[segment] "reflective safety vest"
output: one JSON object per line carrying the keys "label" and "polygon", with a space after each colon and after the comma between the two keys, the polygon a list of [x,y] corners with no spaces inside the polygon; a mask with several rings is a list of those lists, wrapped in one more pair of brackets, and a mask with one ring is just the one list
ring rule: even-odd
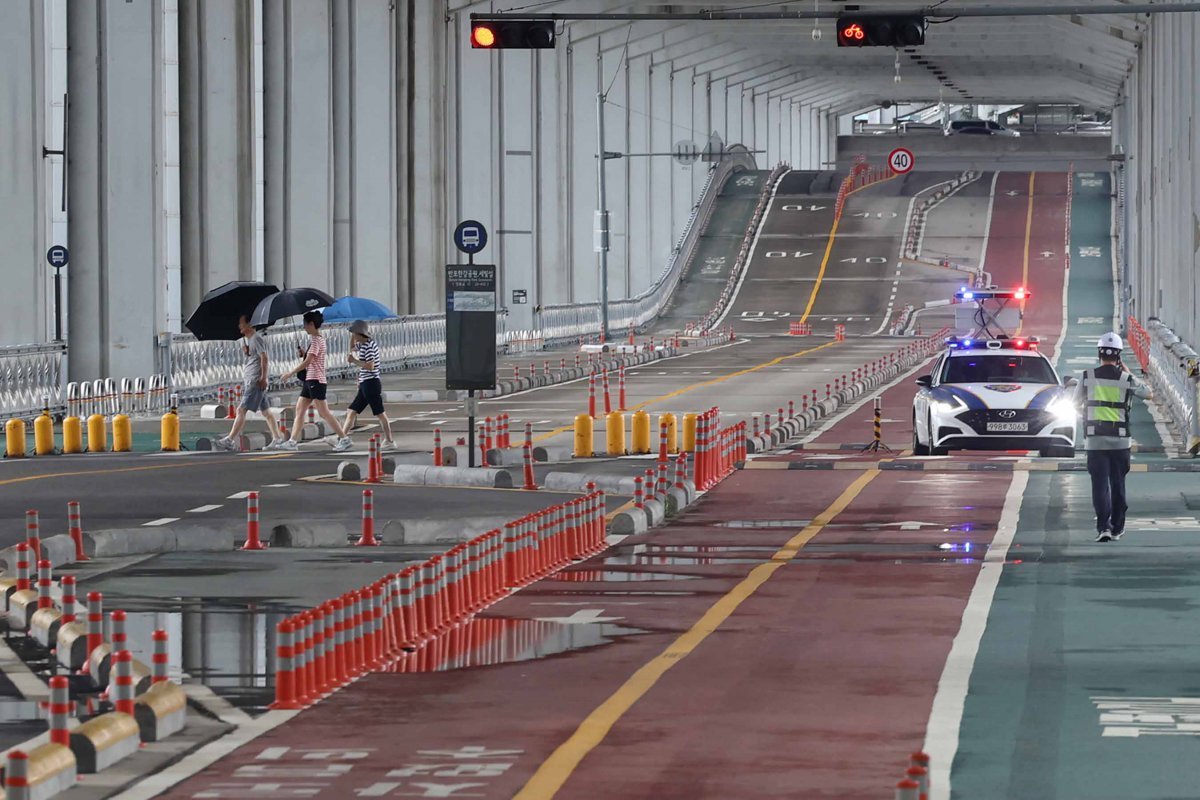
{"label": "reflective safety vest", "polygon": [[1094,370],[1084,371],[1082,376],[1086,392],[1086,436],[1129,437],[1128,418],[1132,396],[1132,382],[1117,366],[1105,365]]}

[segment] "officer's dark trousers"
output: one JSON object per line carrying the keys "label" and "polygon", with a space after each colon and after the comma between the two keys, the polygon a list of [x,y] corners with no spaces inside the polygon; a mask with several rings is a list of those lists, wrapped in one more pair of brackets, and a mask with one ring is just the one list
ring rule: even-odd
{"label": "officer's dark trousers", "polygon": [[1087,450],[1087,465],[1091,477],[1093,505],[1097,519],[1097,530],[1124,531],[1127,508],[1125,486],[1126,476],[1130,468],[1130,450]]}

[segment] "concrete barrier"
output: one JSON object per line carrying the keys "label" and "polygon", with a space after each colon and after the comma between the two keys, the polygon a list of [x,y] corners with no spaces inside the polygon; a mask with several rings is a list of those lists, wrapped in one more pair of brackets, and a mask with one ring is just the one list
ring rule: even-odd
{"label": "concrete barrier", "polygon": [[7,619],[10,629],[22,632],[28,630],[30,620],[37,606],[37,592],[31,589],[15,591],[9,598],[7,613]]}
{"label": "concrete barrier", "polygon": [[29,635],[44,647],[49,648],[57,643],[57,635],[62,622],[62,612],[57,607],[51,607],[36,609],[31,616],[29,626]]}
{"label": "concrete barrier", "polygon": [[[348,481],[357,481],[364,480],[369,474],[369,458],[363,457],[350,460],[339,462],[336,472],[337,480]],[[385,456],[382,460],[384,474],[391,472],[397,466],[397,460],[391,456]],[[432,456],[424,453],[425,461],[432,461]]]}
{"label": "concrete barrier", "polygon": [[648,528],[648,519],[644,510],[630,507],[615,514],[609,525],[610,532],[620,535],[634,535],[646,532]]}
{"label": "concrete barrier", "polygon": [[392,403],[435,402],[439,400],[439,392],[436,390],[387,390],[382,393],[384,403]]}
{"label": "concrete barrier", "polygon": [[185,552],[220,552],[234,549],[240,534],[245,530],[234,524],[212,526],[190,525],[148,528],[119,529],[84,532],[85,551],[94,557],[100,558],[180,551]]}
{"label": "concrete barrier", "polygon": [[545,475],[542,482],[545,489],[555,491],[584,492],[589,481],[595,483],[597,489],[613,494],[632,496],[635,489],[634,476],[625,477],[618,475],[560,472],[550,472]]}
{"label": "concrete barrier", "polygon": [[138,726],[140,739],[144,742],[153,742],[160,741],[183,729],[186,722],[187,699],[184,690],[177,685],[168,681],[164,681],[153,685],[136,698],[134,712],[134,718]]}
{"label": "concrete barrier", "polygon": [[512,474],[505,469],[481,468],[472,468],[454,466],[446,467],[426,467],[406,465],[397,465],[393,472],[394,483],[405,485],[458,486],[492,488],[514,488]]}
{"label": "concrete barrier", "polygon": [[273,547],[307,548],[320,547],[342,547],[347,546],[352,532],[343,523],[281,523],[270,528],[270,542]]}
{"label": "concrete barrier", "polygon": [[70,749],[74,754],[79,772],[89,774],[104,770],[126,757],[138,751],[140,743],[140,733],[138,724],[132,716],[119,712],[111,712],[91,719],[70,732]]}
{"label": "concrete barrier", "polygon": [[[8,755],[5,782],[9,787],[7,795],[12,800],[22,797],[28,800],[46,800],[75,787],[77,779],[77,766],[76,759],[70,748],[58,743],[49,742],[40,745],[26,754],[20,751],[11,751]],[[17,783],[22,778],[26,781],[24,790],[18,788]]]}
{"label": "concrete barrier", "polygon": [[73,670],[79,669],[86,663],[88,655],[87,644],[87,631],[85,623],[78,621],[64,624],[58,628],[56,640],[57,652],[57,659],[59,663],[67,666]]}
{"label": "concrete barrier", "polygon": [[382,529],[383,538],[390,544],[429,544],[467,541],[476,536],[495,529],[503,529],[505,524],[511,520],[511,516],[498,516],[459,517],[447,519],[415,519],[389,520]]}
{"label": "concrete barrier", "polygon": [[539,445],[532,448],[532,454],[535,461],[540,463],[553,462],[569,462],[572,458],[574,449],[570,446],[552,445]]}

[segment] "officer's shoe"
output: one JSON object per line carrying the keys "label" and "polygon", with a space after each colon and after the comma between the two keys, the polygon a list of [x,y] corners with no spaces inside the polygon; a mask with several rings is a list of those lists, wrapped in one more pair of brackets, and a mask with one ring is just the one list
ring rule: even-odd
{"label": "officer's shoe", "polygon": [[1095,540],[1097,542],[1109,542],[1114,538],[1111,531],[1106,529],[1099,532],[1098,533]]}

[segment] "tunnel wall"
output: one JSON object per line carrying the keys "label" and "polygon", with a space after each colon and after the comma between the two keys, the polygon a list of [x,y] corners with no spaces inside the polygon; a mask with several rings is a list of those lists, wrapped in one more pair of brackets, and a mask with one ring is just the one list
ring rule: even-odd
{"label": "tunnel wall", "polygon": [[[718,69],[705,51],[712,45],[652,27],[610,29],[574,22],[562,31],[555,50],[482,52],[469,48],[469,12],[492,10],[489,3],[450,4],[445,0],[94,0],[24,0],[0,3],[0,141],[0,247],[6,291],[0,294],[0,345],[44,341],[53,336],[53,292],[44,252],[52,242],[70,246],[64,293],[72,379],[146,374],[155,368],[157,334],[177,331],[203,293],[232,279],[257,279],[375,297],[404,314],[442,309],[442,266],[456,259],[449,236],[459,218],[484,221],[493,237],[479,260],[498,263],[510,328],[529,327],[536,305],[595,300],[599,290],[592,217],[596,204],[596,91],[604,81],[608,151],[669,154],[680,141],[744,143],[764,168],[780,161],[815,169],[836,154],[832,115],[826,107],[800,103],[771,67]],[[704,183],[707,163],[683,166],[667,155],[609,160],[607,168],[611,223],[610,297],[625,297],[647,288],[663,268]],[[43,156],[42,147],[59,148],[64,113],[70,141],[66,182],[58,156]],[[510,305],[514,288],[527,291],[528,304]]]}
{"label": "tunnel wall", "polygon": [[1196,77],[1200,64],[1200,21],[1195,14],[1167,14],[1153,16],[1143,45],[1114,112],[1114,134],[1127,158],[1117,169],[1118,187],[1124,182],[1122,267],[1125,274],[1125,309],[1143,321],[1150,316],[1157,316],[1193,346],[1200,342],[1200,276],[1200,180],[1195,173],[1200,164],[1200,144],[1196,116],[1200,106],[1200,83]]}

